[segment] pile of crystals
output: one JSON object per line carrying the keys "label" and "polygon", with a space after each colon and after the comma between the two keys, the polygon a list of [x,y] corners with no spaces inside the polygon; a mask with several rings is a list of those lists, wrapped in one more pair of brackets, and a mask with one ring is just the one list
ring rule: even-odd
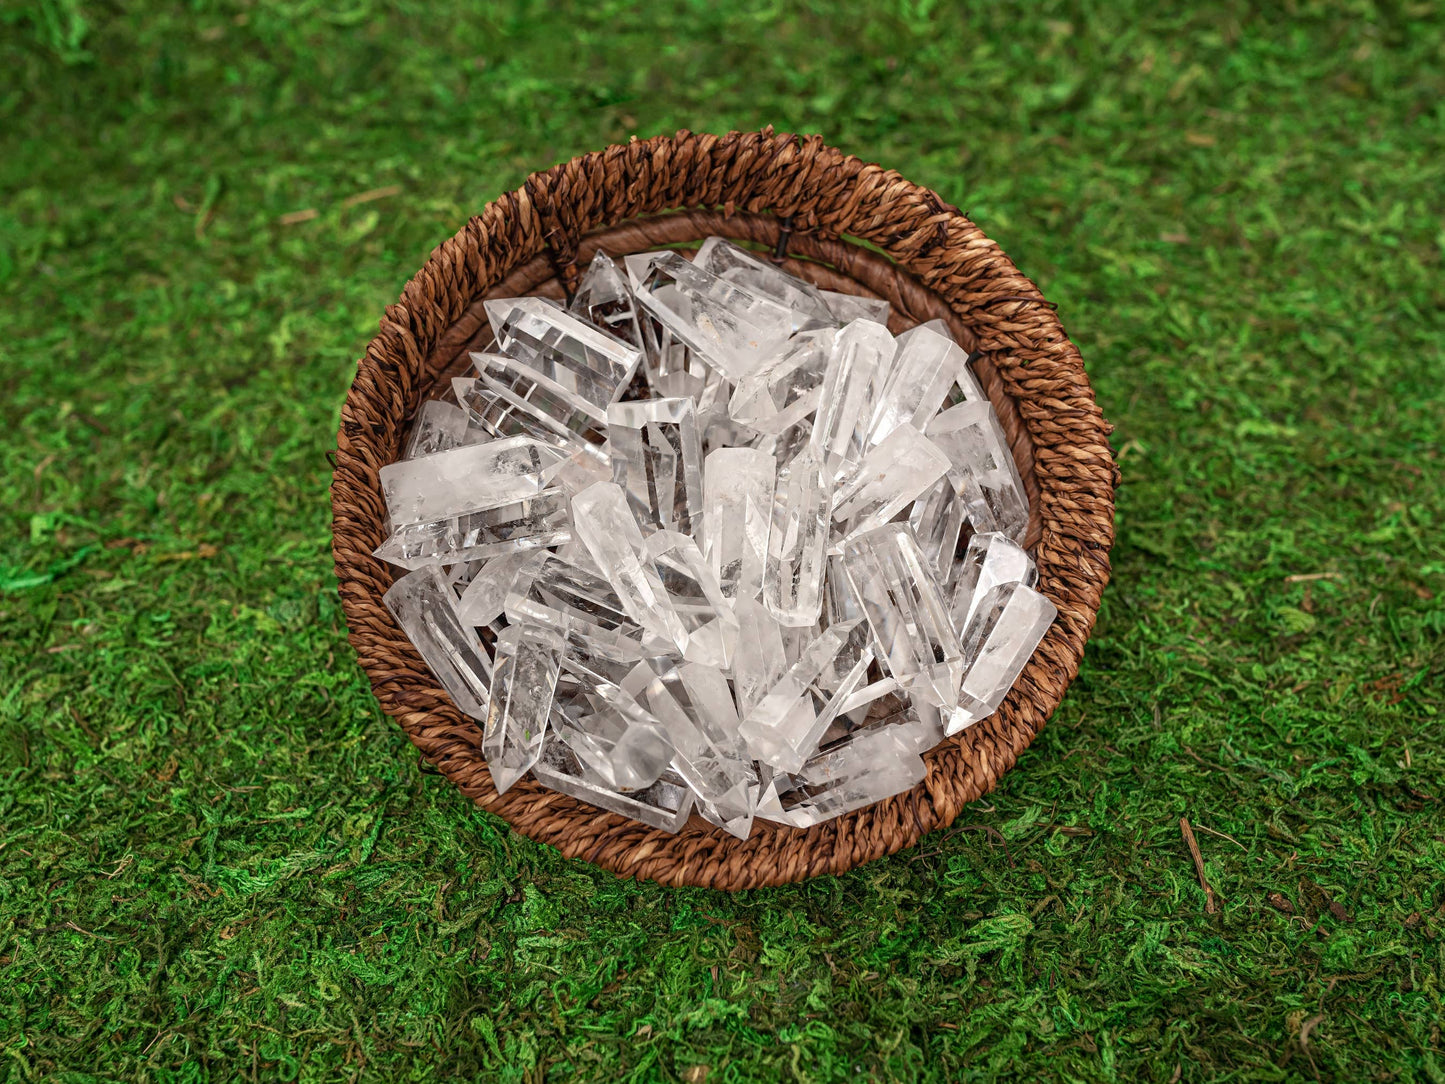
{"label": "pile of crystals", "polygon": [[1026,494],[992,407],[941,321],[890,335],[887,302],[821,291],[720,238],[709,238],[692,260],[672,251],[627,256],[624,270],[598,253],[569,307],[531,296],[484,303],[496,340],[443,400],[423,404],[402,460],[379,471],[393,532],[376,554],[409,570],[385,595],[389,608],[459,708],[483,723],[483,751],[499,793],[529,772],[542,785],[670,832],[694,813],[744,839],[756,818],[804,828],[910,789],[926,774],[920,753],[996,710],[1056,614],[1034,585],[1034,563],[1020,546],[1028,516]]}

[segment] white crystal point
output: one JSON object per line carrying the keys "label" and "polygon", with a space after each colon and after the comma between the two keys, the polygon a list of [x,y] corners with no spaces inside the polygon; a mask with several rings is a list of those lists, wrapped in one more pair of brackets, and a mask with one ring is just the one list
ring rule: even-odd
{"label": "white crystal point", "polygon": [[838,752],[821,754],[808,762],[797,776],[781,772],[773,777],[756,814],[761,818],[804,829],[911,789],[925,777],[927,768],[906,739],[886,728],[867,735]]}
{"label": "white crystal point", "polygon": [[573,751],[585,767],[611,787],[628,790],[650,786],[665,771],[674,753],[663,725],[628,691],[629,675],[639,667],[646,669],[645,662],[628,666],[589,652],[586,641],[569,635],[562,661],[562,677],[552,719],[559,738]]}
{"label": "white crystal point", "polygon": [[641,629],[627,614],[618,595],[604,578],[548,552],[533,570],[529,580],[517,579],[505,597],[505,612],[510,622],[526,621],[540,623],[570,637],[574,635],[586,644],[590,653],[630,665],[642,658]]}
{"label": "white crystal point", "polygon": [[777,435],[802,421],[817,409],[836,333],[832,330],[817,330],[799,333],[779,352],[739,380],[728,403],[729,416],[765,434]]}
{"label": "white crystal point", "polygon": [[835,522],[846,525],[845,539],[887,523],[948,472],[951,463],[948,457],[912,425],[901,425],[865,454],[859,465],[835,496],[832,517]]}
{"label": "white crystal point", "polygon": [[858,319],[837,332],[826,372],[811,436],[812,445],[825,457],[830,470],[836,478],[858,463],[869,446],[868,433],[881,389],[895,351],[895,341],[883,325]]}
{"label": "white crystal point", "polygon": [[733,665],[733,676],[738,712],[743,717],[770,690],[787,667],[782,627],[758,601],[740,596],[733,604],[740,628],[736,654]]}
{"label": "white crystal point", "polygon": [[561,488],[547,488],[536,496],[525,500],[441,519],[399,527],[374,553],[376,557],[408,569],[487,558],[520,549],[531,549],[566,543],[571,537],[567,495]]}
{"label": "white crystal point", "polygon": [[593,448],[601,457],[600,445],[603,439],[598,422],[591,414],[560,398],[514,369],[513,360],[500,355],[473,352],[470,358],[478,374],[475,378],[453,377],[453,388],[461,404],[466,407],[472,424],[502,436],[527,435],[546,443],[552,443],[570,453]]}
{"label": "white crystal point", "polygon": [[646,539],[647,552],[654,561],[660,578],[688,635],[684,657],[690,661],[723,668],[731,666],[739,634],[739,624],[729,600],[725,598],[709,564],[692,538],[676,531],[658,531]]}
{"label": "white crystal point", "polygon": [[497,351],[511,360],[511,371],[532,381],[602,423],[607,405],[622,395],[641,361],[641,350],[540,297],[486,300],[483,304],[497,340]]}
{"label": "white crystal point", "polygon": [[464,623],[476,627],[489,625],[504,612],[507,595],[514,591],[519,583],[529,583],[542,564],[552,556],[545,550],[520,550],[487,559],[470,580],[462,594],[457,608],[459,617]]}
{"label": "white crystal point", "polygon": [[836,320],[819,291],[810,284],[761,260],[746,250],[718,236],[712,236],[705,241],[693,258],[693,264],[722,278],[779,302],[797,314],[795,321],[800,329],[807,320],[815,322],[821,326],[834,324]]}
{"label": "white crystal point", "polygon": [[831,670],[849,638],[852,626],[834,626],[823,632],[804,649],[799,657],[742,720],[740,732],[755,758],[782,771],[797,771],[816,750],[818,742],[847,698],[862,681],[871,655],[855,663],[847,677],[830,697],[817,687],[825,671]]}
{"label": "white crystal point", "polygon": [[768,541],[763,600],[770,613],[782,624],[791,627],[810,627],[818,621],[821,612],[832,503],[832,481],[819,453],[807,447],[778,474]]}
{"label": "white crystal point", "polygon": [[608,408],[608,444],[614,481],[626,491],[639,518],[652,527],[694,534],[700,526],[702,515],[702,451],[694,404],[690,398],[662,398],[611,404]]}
{"label": "white crystal point", "polygon": [[546,736],[563,646],[561,638],[553,631],[537,624],[516,624],[503,629],[497,640],[491,694],[483,734],[483,750],[497,793],[505,793],[538,759]]}
{"label": "white crystal point", "polygon": [[917,499],[909,510],[908,521],[942,588],[947,590],[955,574],[957,547],[966,518],[966,509],[963,499],[950,477],[946,476],[931,486]]}
{"label": "white crystal point", "polygon": [[1021,478],[991,405],[987,401],[962,403],[939,414],[927,425],[926,434],[949,458],[952,466],[950,475],[965,504],[968,519],[977,532],[1001,532],[1020,542],[1026,533],[1029,509]]}
{"label": "white crystal point", "polygon": [[465,408],[440,400],[428,400],[422,404],[418,411],[401,459],[407,460],[448,450],[472,442],[468,437],[469,418]]}
{"label": "white crystal point", "polygon": [[640,304],[675,338],[733,381],[751,371],[761,360],[781,346],[798,326],[794,312],[771,298],[713,274],[674,252],[638,254],[624,258],[631,285]]}
{"label": "white crystal point", "polygon": [[1005,582],[991,589],[979,602],[962,637],[966,665],[960,690],[958,707],[949,716],[946,733],[952,735],[992,714],[1000,705],[1057,615],[1055,605],[1039,592],[1018,582]]}
{"label": "white crystal point", "polygon": [[686,823],[693,808],[694,796],[684,781],[672,771],[664,772],[658,780],[646,788],[625,793],[609,786],[594,773],[589,772],[572,750],[564,742],[552,741],[545,744],[540,758],[532,767],[533,776],[544,786],[613,813],[619,814],[673,835]]}
{"label": "white crystal point", "polygon": [[686,651],[688,639],[686,629],[662,583],[623,490],[614,483],[596,483],[575,496],[571,502],[574,531],[615,591],[632,620],[673,643],[679,651]]}
{"label": "white crystal point", "polygon": [[966,352],[943,331],[941,321],[932,321],[910,329],[897,337],[897,352],[871,421],[869,440],[876,445],[901,425],[910,425],[922,432],[938,412],[952,388],[958,385],[963,399],[970,401],[987,401],[969,369]]}
{"label": "white crystal point", "polygon": [[461,447],[381,467],[379,476],[391,523],[396,528],[509,504],[539,495],[545,487],[542,472],[562,458],[556,447],[522,436]]}
{"label": "white crystal point", "polygon": [[588,321],[638,350],[646,351],[647,339],[635,299],[620,269],[607,253],[598,250],[579,284],[568,311]]}
{"label": "white crystal point", "polygon": [[966,630],[980,600],[994,588],[1003,583],[1019,583],[1032,588],[1038,579],[1034,563],[1026,551],[1006,535],[996,532],[974,534],[959,565],[950,605],[950,616],[956,630]]}
{"label": "white crystal point", "polygon": [[950,622],[937,581],[907,524],[891,523],[851,538],[843,549],[844,567],[853,592],[864,610],[880,656],[888,672],[910,694],[946,710],[956,705],[963,662],[958,636]]}
{"label": "white crystal point", "polygon": [[478,720],[486,719],[492,663],[475,630],[463,624],[456,614],[456,596],[438,567],[426,567],[399,578],[385,594],[384,601],[404,632],[460,711]]}
{"label": "white crystal point", "polygon": [[861,318],[887,326],[891,313],[889,302],[884,299],[870,298],[857,295],[824,290],[819,290],[820,295],[837,323],[845,324]]}
{"label": "white crystal point", "polygon": [[703,496],[704,500],[703,550],[726,598],[755,598],[760,594],[766,567],[768,540],[772,517],[776,462],[773,456],[765,451],[747,448],[722,448],[708,454],[704,462]]}

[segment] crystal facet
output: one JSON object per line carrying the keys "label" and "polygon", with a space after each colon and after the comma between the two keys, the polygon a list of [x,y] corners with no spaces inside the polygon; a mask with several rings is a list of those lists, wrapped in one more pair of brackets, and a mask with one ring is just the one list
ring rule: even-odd
{"label": "crystal facet", "polygon": [[729,413],[732,418],[766,434],[776,435],[804,420],[817,409],[836,332],[829,329],[799,333],[784,349],[739,380],[729,402]]}
{"label": "crystal facet", "polygon": [[686,823],[693,807],[694,796],[684,780],[673,772],[666,772],[649,787],[625,793],[609,786],[593,773],[589,773],[574,752],[562,741],[553,741],[545,745],[541,756],[531,770],[544,786],[613,813],[619,814],[673,835]]}
{"label": "crystal facet", "polygon": [[776,460],[767,451],[745,448],[723,448],[709,454],[704,461],[704,495],[703,550],[727,598],[757,598],[762,588],[773,507]]}
{"label": "crystal facet", "polygon": [[966,365],[967,356],[963,349],[931,322],[911,329],[897,337],[897,352],[871,420],[869,439],[874,445],[880,442],[901,425],[910,425],[922,432],[938,412],[950,390],[955,384],[959,385],[966,400],[985,401],[981,390]]}
{"label": "crystal facet", "polygon": [[493,665],[475,630],[463,624],[457,615],[455,594],[438,567],[426,567],[399,578],[385,594],[384,603],[460,711],[478,720],[487,718],[486,704],[490,697],[489,688]]}
{"label": "crystal facet", "polygon": [[977,532],[1002,532],[1016,541],[1022,541],[1027,528],[1028,503],[1018,470],[990,404],[986,402],[964,402],[939,414],[927,425],[926,434],[948,457],[952,466],[950,474],[965,504],[967,517]]}
{"label": "crystal facet", "polygon": [[566,493],[559,488],[549,488],[529,499],[436,520],[411,524],[398,528],[373,554],[379,558],[408,569],[415,569],[427,565],[467,561],[494,556],[516,550],[550,546],[567,542],[571,537]]}
{"label": "crystal facet", "polygon": [[834,319],[842,325],[861,318],[887,326],[891,313],[891,309],[887,300],[825,290],[819,292]]}
{"label": "crystal facet", "polygon": [[461,447],[385,466],[378,472],[392,525],[396,528],[509,504],[539,495],[546,488],[541,473],[560,459],[555,447],[524,436]]}
{"label": "crystal facet", "polygon": [[546,734],[563,648],[562,640],[555,632],[540,625],[518,624],[504,628],[497,641],[491,694],[483,734],[483,749],[497,793],[503,793],[538,760]]}
{"label": "crystal facet", "polygon": [[869,450],[856,469],[835,496],[832,512],[833,521],[848,525],[845,539],[890,521],[917,497],[947,473],[951,464],[947,456],[910,424],[896,428],[881,442]]}
{"label": "crystal facet", "polygon": [[702,245],[693,259],[694,265],[758,294],[771,298],[793,311],[822,325],[833,324],[835,319],[825,300],[814,286],[767,263],[745,250],[720,237],[710,237]]}
{"label": "crystal facet", "polygon": [[963,675],[957,708],[949,717],[947,733],[951,735],[992,714],[1012,687],[1057,614],[1055,605],[1039,592],[1018,582],[1005,582],[991,589],[979,602],[962,637],[966,668]]}
{"label": "crystal facet", "polygon": [[966,630],[980,600],[999,584],[1016,582],[1032,588],[1038,579],[1034,563],[1027,553],[1011,539],[1001,533],[989,532],[973,535],[959,565],[950,605],[950,616],[956,629]]}
{"label": "crystal facet", "polygon": [[692,534],[700,523],[702,512],[702,455],[694,405],[692,399],[668,398],[611,404],[608,409],[608,442],[614,481],[626,491],[639,518],[652,527]]}
{"label": "crystal facet", "polygon": [[766,607],[782,625],[807,628],[817,622],[821,611],[832,503],[832,483],[816,450],[807,448],[778,473],[769,535],[763,597]]}
{"label": "crystal facet", "polygon": [[468,414],[463,407],[440,400],[435,399],[424,402],[418,411],[401,459],[407,460],[448,450],[470,442],[468,438]]}
{"label": "crystal facet", "polygon": [[886,728],[866,736],[836,753],[823,753],[806,763],[799,774],[777,773],[764,793],[757,814],[761,818],[804,829],[910,789],[925,778],[926,766],[906,739]]}
{"label": "crystal facet", "polygon": [[458,607],[458,616],[466,623],[475,627],[490,625],[504,610],[508,594],[515,590],[517,584],[530,582],[544,561],[552,559],[549,551],[532,549],[515,551],[491,558],[473,575],[462,594]]}
{"label": "crystal facet", "polygon": [[883,381],[895,352],[895,342],[884,326],[859,319],[844,327],[837,333],[821,392],[811,437],[812,445],[825,456],[828,468],[836,478],[859,462],[868,448],[868,433]]}
{"label": "crystal facet", "polygon": [[647,350],[647,340],[644,330],[645,321],[639,319],[638,306],[620,269],[605,252],[598,251],[581,280],[569,308],[570,312],[609,332],[618,339],[639,350]]}

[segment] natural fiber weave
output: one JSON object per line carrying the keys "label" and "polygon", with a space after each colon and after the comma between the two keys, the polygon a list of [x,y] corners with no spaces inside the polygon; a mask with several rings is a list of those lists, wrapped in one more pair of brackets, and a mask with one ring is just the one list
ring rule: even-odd
{"label": "natural fiber weave", "polygon": [[[769,130],[713,136],[686,132],[610,147],[530,176],[523,187],[494,201],[433,253],[381,320],[343,406],[332,489],[334,559],[351,640],[384,710],[398,720],[420,752],[468,796],[527,836],[625,876],[735,890],[836,873],[912,845],[925,832],[951,824],[964,805],[990,790],[1043,726],[1077,671],[1108,577],[1117,471],[1107,440],[1108,432],[1075,348],[1039,291],[973,223],[930,191],[821,142]],[[927,753],[928,775],[914,790],[806,831],[756,821],[751,838],[740,842],[696,816],[674,837],[544,788],[527,777],[498,797],[481,752],[481,727],[456,709],[388,613],[381,598],[398,573],[371,555],[387,531],[377,471],[398,456],[410,420],[441,377],[460,370],[488,335],[482,299],[533,293],[562,297],[599,247],[613,256],[697,241],[711,234],[767,245],[786,269],[826,288],[888,299],[895,333],[928,318],[943,317],[964,347],[977,354],[976,373],[995,405],[1029,491],[1032,513],[1027,543],[1037,562],[1040,590],[1058,606],[1059,616],[998,712]]]}

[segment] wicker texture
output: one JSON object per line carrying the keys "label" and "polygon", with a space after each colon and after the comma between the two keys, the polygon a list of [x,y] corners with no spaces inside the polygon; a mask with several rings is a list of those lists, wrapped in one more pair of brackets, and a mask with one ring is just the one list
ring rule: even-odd
{"label": "wicker texture", "polygon": [[[844,870],[912,845],[927,831],[951,824],[965,805],[991,789],[1047,721],[1078,669],[1108,576],[1117,470],[1082,362],[1048,302],[979,228],[931,191],[810,138],[766,131],[711,136],[685,132],[607,148],[530,176],[522,188],[501,196],[436,250],[381,319],[343,406],[332,487],[334,559],[351,641],[385,711],[397,719],[423,756],[471,798],[525,835],[625,876],[733,890],[776,884]],[[397,572],[371,555],[387,530],[377,471],[396,458],[415,410],[488,334],[481,299],[530,293],[562,297],[599,247],[614,255],[700,240],[711,234],[768,245],[786,269],[830,289],[886,298],[894,308],[893,331],[939,316],[979,359],[975,366],[1016,455],[1033,507],[1027,544],[1037,561],[1040,589],[1058,606],[1059,616],[998,712],[927,753],[928,775],[914,790],[805,831],[756,821],[751,838],[740,842],[695,816],[673,837],[543,788],[527,777],[498,797],[482,756],[480,726],[456,710],[381,602]],[[883,256],[846,238],[862,239],[888,255]]]}

